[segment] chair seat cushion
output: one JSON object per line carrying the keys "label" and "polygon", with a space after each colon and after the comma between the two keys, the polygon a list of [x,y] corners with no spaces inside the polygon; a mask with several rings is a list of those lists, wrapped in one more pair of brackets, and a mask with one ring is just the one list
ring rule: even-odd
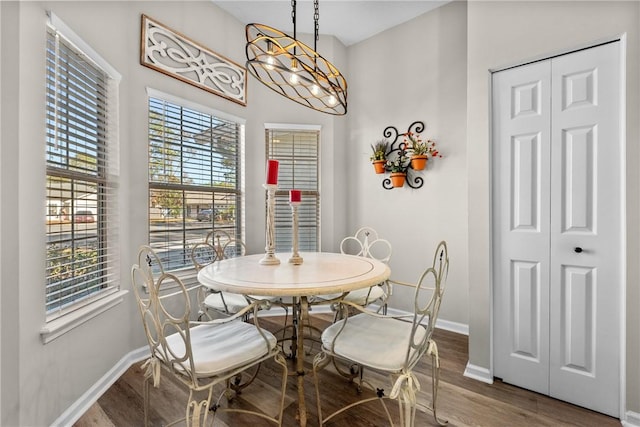
{"label": "chair seat cushion", "polygon": [[[389,372],[397,372],[403,369],[411,335],[412,323],[392,318],[382,318],[363,314],[359,314],[335,323],[325,329],[322,335],[322,342],[325,349],[339,357],[345,358],[357,363],[376,369]],[[421,342],[426,334],[426,327],[418,326],[414,339],[416,343]],[[339,336],[335,338],[346,319],[346,324]],[[335,346],[331,352],[333,340],[335,339]]]}
{"label": "chair seat cushion", "polygon": [[[227,292],[217,292],[215,293],[211,293],[205,298],[203,303],[207,308],[222,312],[229,314],[235,314],[248,306],[249,304],[245,296],[240,294],[236,294]],[[270,297],[249,295],[248,297],[253,300],[261,300],[276,301],[278,297]],[[224,303],[222,302],[224,297]],[[224,307],[226,302],[226,308]]]}
{"label": "chair seat cushion", "polygon": [[377,300],[386,298],[386,294],[381,286],[374,286],[370,288],[359,289],[351,292],[344,298],[344,300],[360,305],[366,305],[371,303]]}
{"label": "chair seat cushion", "polygon": [[243,295],[225,292],[216,292],[208,295],[204,300],[205,307],[218,311],[230,314],[235,314],[248,306],[249,304],[247,300]]}
{"label": "chair seat cushion", "polygon": [[[382,287],[377,285],[370,288],[364,288],[349,292],[349,294],[344,297],[344,300],[363,306],[370,304],[379,299],[385,299],[387,295]],[[335,294],[319,295],[318,299],[331,300],[339,297],[343,294],[337,293]]]}
{"label": "chair seat cushion", "polygon": [[[238,321],[217,325],[199,325],[190,329],[191,341],[195,371],[198,377],[209,377],[226,372],[247,364],[268,354],[276,345],[276,338],[266,330],[262,330],[269,343],[269,348],[254,324]],[[184,340],[179,333],[175,333],[166,338],[168,346],[176,357],[184,356],[185,350]]]}

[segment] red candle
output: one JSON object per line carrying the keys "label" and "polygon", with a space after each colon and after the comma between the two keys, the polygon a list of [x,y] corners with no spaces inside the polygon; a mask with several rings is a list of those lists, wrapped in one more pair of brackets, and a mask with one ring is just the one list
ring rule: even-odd
{"label": "red candle", "polygon": [[290,190],[290,202],[300,202],[301,200],[301,191],[299,190]]}
{"label": "red candle", "polygon": [[267,168],[267,172],[266,183],[269,184],[273,185],[277,185],[278,176],[278,172],[279,162],[276,160],[268,160]]}

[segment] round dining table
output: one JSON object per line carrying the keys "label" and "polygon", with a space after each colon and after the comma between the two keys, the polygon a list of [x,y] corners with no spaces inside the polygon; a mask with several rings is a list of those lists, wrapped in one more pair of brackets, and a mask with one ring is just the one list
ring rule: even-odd
{"label": "round dining table", "polygon": [[307,418],[304,394],[304,366],[303,353],[304,332],[310,301],[314,296],[335,294],[342,295],[355,290],[380,284],[389,278],[390,272],[388,265],[383,262],[370,258],[338,253],[320,252],[299,253],[304,262],[297,265],[286,261],[292,256],[288,253],[277,253],[276,256],[281,260],[280,264],[272,265],[260,264],[264,254],[259,254],[219,260],[201,269],[198,274],[198,280],[202,285],[214,290],[254,296],[258,295],[268,297],[292,297],[294,318],[295,336],[300,337],[295,344],[297,348],[296,368],[297,372],[298,406],[299,423],[302,427],[306,426]]}

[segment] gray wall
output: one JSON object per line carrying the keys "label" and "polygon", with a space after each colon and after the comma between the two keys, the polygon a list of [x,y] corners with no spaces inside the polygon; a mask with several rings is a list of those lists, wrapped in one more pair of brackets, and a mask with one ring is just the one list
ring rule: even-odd
{"label": "gray wall", "polygon": [[[467,275],[467,224],[466,89],[466,2],[453,2],[389,30],[349,48],[350,70],[353,77],[350,81],[349,141],[346,147],[351,164],[349,184],[350,196],[348,214],[350,229],[365,225],[373,227],[392,244],[393,252],[390,262],[393,278],[414,283],[433,258],[433,251],[440,240],[448,241],[451,261],[450,275],[440,317],[464,325],[468,324]],[[444,157],[428,161],[427,169],[421,173],[425,183],[422,188],[412,189],[406,186],[400,189],[384,190],[380,174],[376,175],[370,162],[371,144],[382,138],[384,129],[391,124],[404,133],[410,124],[418,120],[424,121],[426,128],[421,136],[435,140]],[[393,307],[412,310],[412,294],[410,290],[395,287],[392,302]]]}

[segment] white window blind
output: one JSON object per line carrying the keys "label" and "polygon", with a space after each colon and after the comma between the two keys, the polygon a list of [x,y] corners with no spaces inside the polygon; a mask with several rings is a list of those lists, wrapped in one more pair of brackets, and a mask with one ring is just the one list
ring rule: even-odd
{"label": "white window blind", "polygon": [[214,229],[226,231],[231,237],[242,240],[241,219],[242,197],[240,179],[242,124],[171,101],[149,97],[149,236],[150,246],[157,251],[166,269],[173,270],[194,265],[190,256],[191,248],[197,243],[204,241],[207,233]]}
{"label": "white window blind", "polygon": [[117,106],[117,88],[119,77],[113,78],[101,66],[56,29],[48,25],[46,56],[46,232],[46,304],[47,320],[52,320],[116,289],[119,269],[117,202],[118,177]]}
{"label": "white window blind", "polygon": [[289,204],[289,189],[301,190],[301,196],[302,202],[298,209],[298,242],[300,251],[319,251],[319,212],[320,200],[318,172],[319,146],[320,133],[316,130],[306,130],[266,129],[267,158],[279,160],[278,189],[276,193],[276,213],[275,217],[276,251],[290,251],[292,247],[292,223],[291,208]]}

